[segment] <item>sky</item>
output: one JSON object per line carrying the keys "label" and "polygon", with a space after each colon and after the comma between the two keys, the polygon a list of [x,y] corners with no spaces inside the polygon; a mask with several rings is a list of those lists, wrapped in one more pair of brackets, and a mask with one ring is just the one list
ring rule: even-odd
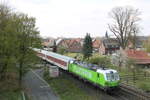
{"label": "sky", "polygon": [[92,37],[100,36],[104,36],[107,29],[109,35],[113,34],[109,31],[108,24],[111,23],[111,19],[108,15],[112,8],[119,6],[132,6],[136,9],[139,9],[142,14],[140,16],[142,20],[138,24],[142,27],[140,32],[139,35],[150,35],[150,27],[149,29],[150,23],[150,0],[1,0],[4,1],[10,5],[16,11],[22,12],[27,14],[36,18],[36,25],[40,31],[40,35],[44,37],[83,37],[87,34],[85,33],[90,33]]}

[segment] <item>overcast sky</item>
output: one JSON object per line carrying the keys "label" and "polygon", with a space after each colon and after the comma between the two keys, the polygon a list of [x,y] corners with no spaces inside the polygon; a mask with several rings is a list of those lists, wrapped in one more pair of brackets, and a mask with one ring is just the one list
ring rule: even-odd
{"label": "overcast sky", "polygon": [[[140,35],[150,35],[150,0],[6,0],[11,7],[15,8],[18,11],[23,12],[27,14],[36,18],[36,24],[39,29],[41,36],[58,37],[83,37],[88,32],[89,34],[90,32],[92,37],[99,36],[104,36],[104,35],[107,29],[110,35],[111,34],[109,31],[108,27],[108,23],[110,23],[110,19],[108,15],[108,12],[110,12],[112,8],[116,7],[117,6],[132,6],[135,8],[137,8],[142,12],[140,24],[142,28]],[[5,0],[1,0],[4,1],[6,1]]]}

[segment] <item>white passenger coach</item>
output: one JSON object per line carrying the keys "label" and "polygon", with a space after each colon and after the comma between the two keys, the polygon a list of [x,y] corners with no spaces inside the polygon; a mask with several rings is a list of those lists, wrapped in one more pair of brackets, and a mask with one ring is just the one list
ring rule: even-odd
{"label": "white passenger coach", "polygon": [[45,60],[60,67],[65,70],[68,70],[68,64],[71,60],[72,61],[76,59],[69,57],[58,54],[53,52],[39,49],[35,48],[32,50],[36,51],[38,56],[44,60]]}

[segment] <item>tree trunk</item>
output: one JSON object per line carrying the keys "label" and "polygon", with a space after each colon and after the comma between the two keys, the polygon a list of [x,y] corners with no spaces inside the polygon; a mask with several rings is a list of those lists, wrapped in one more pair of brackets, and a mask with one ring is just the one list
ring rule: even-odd
{"label": "tree trunk", "polygon": [[0,80],[2,80],[6,78],[5,76],[6,76],[7,63],[5,63],[3,67],[2,65],[2,69],[0,73],[1,73]]}
{"label": "tree trunk", "polygon": [[23,73],[22,75],[23,62],[21,60],[19,67],[19,82],[20,88],[22,85],[22,77]]}

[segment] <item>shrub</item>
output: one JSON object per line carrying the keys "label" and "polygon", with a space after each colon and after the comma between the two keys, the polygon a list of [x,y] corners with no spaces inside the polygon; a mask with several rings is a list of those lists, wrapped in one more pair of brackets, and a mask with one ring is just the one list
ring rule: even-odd
{"label": "shrub", "polygon": [[66,53],[67,53],[67,48],[63,47],[59,48],[58,47],[57,53],[62,54],[62,55]]}
{"label": "shrub", "polygon": [[139,84],[139,88],[140,88],[146,91],[149,91],[149,84],[145,83],[146,82],[142,82]]}
{"label": "shrub", "polygon": [[49,75],[49,71],[47,70],[45,70],[43,74],[44,79],[49,80],[50,76]]}
{"label": "shrub", "polygon": [[48,81],[49,80],[55,79],[55,78],[50,76],[50,73],[48,69],[45,69],[44,73],[43,74],[44,79]]}
{"label": "shrub", "polygon": [[109,60],[111,59],[105,56],[96,56],[98,57],[93,57],[88,60],[89,63],[100,65],[107,67],[112,67],[111,61]]}

